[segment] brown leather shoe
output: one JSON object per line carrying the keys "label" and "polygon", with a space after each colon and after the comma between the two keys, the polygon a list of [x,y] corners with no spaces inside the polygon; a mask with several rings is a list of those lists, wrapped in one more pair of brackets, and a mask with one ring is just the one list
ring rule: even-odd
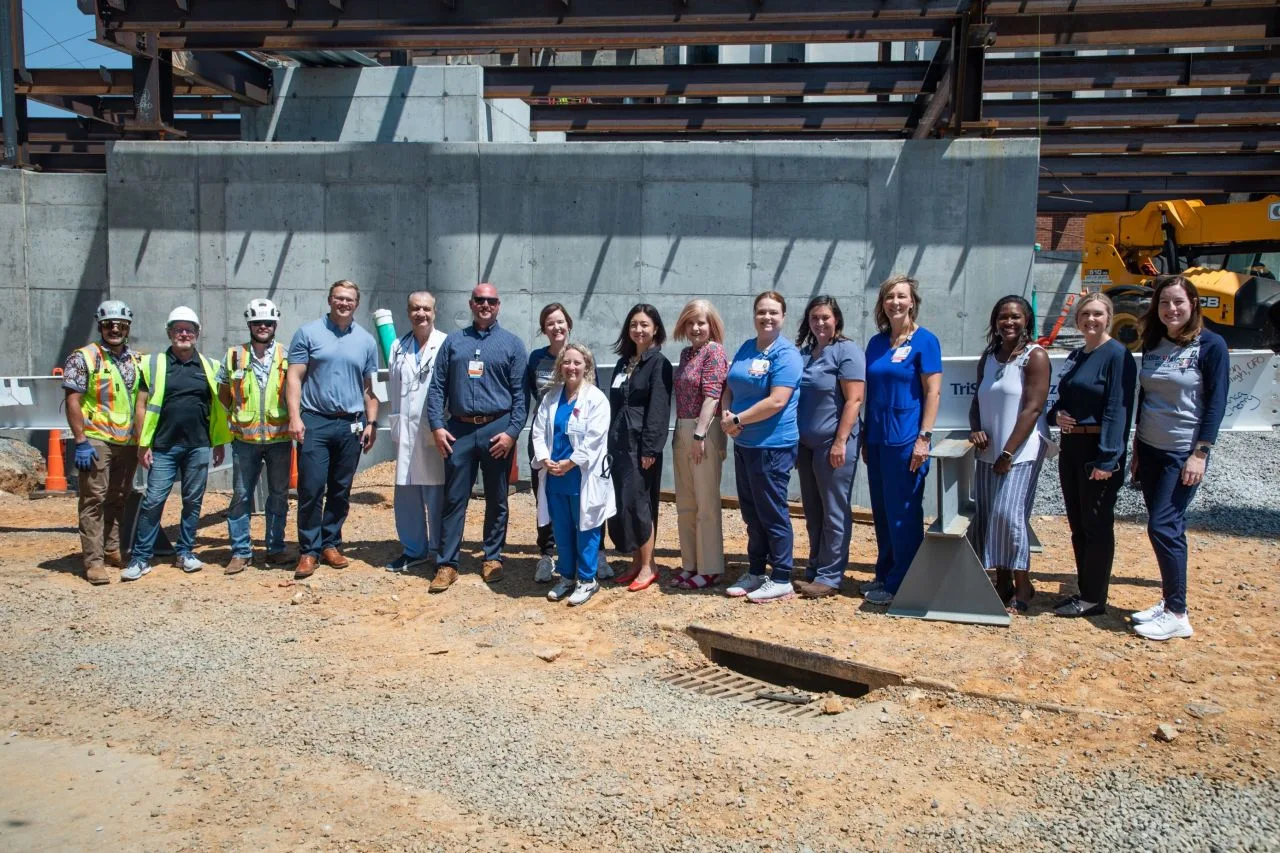
{"label": "brown leather shoe", "polygon": [[104,555],[105,561],[107,565],[117,568],[124,568],[126,564],[120,551],[107,551]]}
{"label": "brown leather shoe", "polygon": [[802,582],[794,586],[802,598],[813,599],[836,595],[839,593],[839,589],[819,582]]}
{"label": "brown leather shoe", "polygon": [[322,550],[321,557],[321,561],[328,566],[337,569],[342,569],[349,565],[349,561],[336,547],[330,546]]}
{"label": "brown leather shoe", "polygon": [[503,579],[503,563],[498,560],[485,560],[482,566],[482,579],[487,583],[491,584],[499,582]]}
{"label": "brown leather shoe", "polygon": [[456,580],[458,576],[457,570],[454,567],[445,565],[438,568],[435,576],[429,586],[429,593],[440,593],[446,591]]}
{"label": "brown leather shoe", "polygon": [[286,565],[291,561],[287,551],[281,551],[277,552],[267,552],[265,556],[265,560],[268,565]]}
{"label": "brown leather shoe", "polygon": [[111,574],[104,564],[94,564],[87,567],[85,573],[86,580],[93,585],[103,585],[111,583]]}
{"label": "brown leather shoe", "polygon": [[318,566],[318,562],[317,558],[311,555],[304,554],[299,559],[295,569],[295,579],[304,579],[311,576],[316,570]]}
{"label": "brown leather shoe", "polygon": [[237,574],[245,570],[250,564],[250,560],[239,556],[233,556],[224,569],[224,575],[231,575]]}

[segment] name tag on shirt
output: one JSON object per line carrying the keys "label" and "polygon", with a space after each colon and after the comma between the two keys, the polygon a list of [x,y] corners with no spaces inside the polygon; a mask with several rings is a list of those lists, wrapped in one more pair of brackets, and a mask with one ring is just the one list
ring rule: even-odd
{"label": "name tag on shirt", "polygon": [[484,373],[484,361],[472,360],[468,362],[467,372],[469,377],[474,379],[482,377]]}
{"label": "name tag on shirt", "polygon": [[895,349],[891,357],[892,363],[900,363],[908,357],[911,351],[911,345],[904,345]]}
{"label": "name tag on shirt", "polygon": [[749,369],[749,375],[754,376],[764,376],[768,374],[770,366],[770,360],[762,358],[757,358],[752,360]]}
{"label": "name tag on shirt", "polygon": [[621,371],[615,374],[612,385],[611,387],[615,389],[621,388],[626,379],[626,373]]}
{"label": "name tag on shirt", "polygon": [[579,418],[571,416],[567,424],[566,429],[567,434],[575,436],[581,436],[585,434],[586,430],[586,422]]}

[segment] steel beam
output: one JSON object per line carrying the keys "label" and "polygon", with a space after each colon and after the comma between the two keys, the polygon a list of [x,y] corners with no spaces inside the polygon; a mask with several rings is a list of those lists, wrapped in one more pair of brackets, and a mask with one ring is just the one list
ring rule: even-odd
{"label": "steel beam", "polygon": [[1217,175],[1195,176],[1165,176],[1153,175],[1120,177],[1092,176],[1056,178],[1042,173],[1039,182],[1039,193],[1072,196],[1162,193],[1175,193],[1197,198],[1207,194],[1234,193],[1264,193],[1280,191],[1280,175],[1256,176],[1231,176]]}
{"label": "steel beam", "polygon": [[[1071,154],[1111,154],[1140,153],[1147,154],[1280,152],[1280,127],[1270,125],[1256,127],[1244,126],[1189,128],[1145,128],[1140,132],[1124,130],[1096,129],[1072,130],[1048,129],[1039,134],[1042,157]],[[1016,138],[1027,133],[1007,131],[999,133],[997,138]]]}
{"label": "steel beam", "polygon": [[1145,47],[1191,45],[1270,45],[1280,42],[1280,17],[1273,7],[1224,10],[1204,8],[1165,12],[1159,15],[1129,11],[1126,4],[1110,4],[1126,11],[1094,14],[1008,15],[994,19],[995,49],[1074,50],[1101,47]]}
{"label": "steel beam", "polygon": [[[33,97],[42,96],[133,96],[133,75],[131,69],[92,69],[40,68],[29,70],[30,82],[17,81],[17,92]],[[220,94],[216,88],[187,80],[174,80],[174,96],[208,96]]]}
{"label": "steel beam", "polygon": [[548,131],[608,133],[617,131],[703,133],[754,131],[820,131],[825,130],[900,131],[913,106],[908,102],[864,102],[858,103],[686,104],[668,105],[576,105],[531,107],[530,126],[533,130]]}
{"label": "steel beam", "polygon": [[1071,156],[1045,156],[1042,152],[1041,167],[1051,175],[1060,178],[1087,176],[1105,177],[1162,176],[1174,177],[1245,176],[1274,178],[1280,175],[1280,153],[1194,155],[1190,154],[1096,156],[1087,155]]}
{"label": "steel beam", "polygon": [[[103,141],[142,138],[141,134],[131,132],[126,129],[75,118],[38,117],[29,120],[29,134],[32,144]],[[183,133],[190,138],[214,141],[240,141],[240,122],[235,120],[212,118],[188,119],[179,118],[174,121],[174,129]]]}
{"label": "steel beam", "polygon": [[243,103],[251,105],[267,105],[271,102],[272,74],[270,69],[257,62],[237,53],[175,51],[171,57],[174,73],[178,77],[212,89],[218,93],[228,95]]}
{"label": "steel beam", "polygon": [[1051,54],[1036,58],[986,59],[982,91],[989,93],[999,92],[1062,91],[1267,86],[1280,86],[1280,53],[1273,49],[1265,51],[1172,54],[1162,55],[1141,54],[1113,56],[1063,56]]}
{"label": "steel beam", "polygon": [[131,130],[164,133],[172,128],[174,116],[173,109],[173,78],[169,51],[156,49],[156,34],[149,34],[144,37],[146,53],[133,56],[133,114],[128,123]]}
{"label": "steel beam", "polygon": [[1249,95],[1245,96],[1198,97],[1194,96],[1164,97],[1044,99],[1015,101],[988,101],[984,103],[985,122],[966,125],[966,129],[977,130],[984,126],[1023,130],[1056,127],[1166,127],[1178,125],[1261,125],[1280,121],[1280,95]]}
{"label": "steel beam", "polygon": [[[111,124],[122,124],[134,118],[135,100],[132,96],[74,96],[40,95],[32,99],[56,108],[65,110],[82,117],[99,120]],[[212,96],[173,98],[173,111],[175,115],[239,115],[241,104],[230,97]]]}

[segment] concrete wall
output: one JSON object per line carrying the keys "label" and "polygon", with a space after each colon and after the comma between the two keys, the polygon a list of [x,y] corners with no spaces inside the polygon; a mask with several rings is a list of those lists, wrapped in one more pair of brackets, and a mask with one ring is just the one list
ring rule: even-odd
{"label": "concrete wall", "polygon": [[0,169],[0,375],[47,374],[54,366],[60,366],[66,354],[89,339],[94,327],[93,312],[108,290],[106,176],[90,174],[42,174]]}
{"label": "concrete wall", "polygon": [[483,68],[476,66],[337,68],[279,68],[275,74],[275,94],[272,106],[242,109],[241,134],[245,141],[282,142],[313,141],[332,142],[531,142],[528,105],[519,99],[483,100]]}

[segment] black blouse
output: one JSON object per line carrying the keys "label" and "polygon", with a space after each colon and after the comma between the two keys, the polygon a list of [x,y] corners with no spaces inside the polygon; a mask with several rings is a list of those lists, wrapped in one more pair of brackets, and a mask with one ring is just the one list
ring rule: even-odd
{"label": "black blouse", "polygon": [[661,456],[667,441],[673,385],[673,368],[668,359],[656,348],[650,348],[642,355],[638,364],[629,377],[625,373],[627,358],[620,359],[615,367],[612,384],[609,392],[612,416],[609,439],[610,452],[633,452],[638,456]]}

